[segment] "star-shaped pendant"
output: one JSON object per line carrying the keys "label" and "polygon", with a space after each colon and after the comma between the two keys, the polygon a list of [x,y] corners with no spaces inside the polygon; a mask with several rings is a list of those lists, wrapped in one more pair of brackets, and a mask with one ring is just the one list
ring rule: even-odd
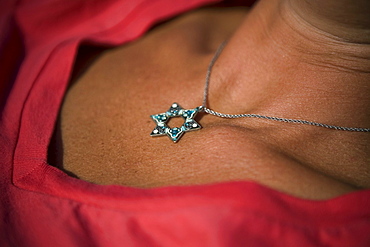
{"label": "star-shaped pendant", "polygon": [[[200,106],[193,109],[186,110],[181,107],[178,103],[173,103],[167,112],[154,115],[151,115],[151,117],[156,124],[156,126],[149,136],[153,137],[167,135],[175,144],[179,140],[184,133],[190,131],[198,130],[202,128],[201,125],[194,120],[195,117],[200,110]],[[181,117],[185,120],[181,127],[177,127],[171,128],[165,124],[173,117]]]}

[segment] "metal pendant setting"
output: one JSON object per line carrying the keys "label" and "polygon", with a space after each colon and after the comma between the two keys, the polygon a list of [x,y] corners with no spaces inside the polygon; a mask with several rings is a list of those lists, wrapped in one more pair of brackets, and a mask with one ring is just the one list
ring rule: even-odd
{"label": "metal pendant setting", "polygon": [[[150,116],[156,124],[156,126],[151,133],[150,136],[154,137],[167,135],[174,143],[178,142],[184,133],[190,131],[198,130],[202,128],[200,124],[196,122],[194,118],[201,109],[201,107],[197,107],[193,109],[184,109],[177,103],[173,103],[167,112],[154,115]],[[179,127],[170,128],[166,123],[173,117],[182,117],[184,120],[183,126]]]}

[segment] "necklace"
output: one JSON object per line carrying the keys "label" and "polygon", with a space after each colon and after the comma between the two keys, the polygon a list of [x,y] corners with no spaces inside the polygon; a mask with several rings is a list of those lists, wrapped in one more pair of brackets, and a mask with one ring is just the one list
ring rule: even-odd
{"label": "necklace", "polygon": [[[167,135],[174,143],[178,142],[179,140],[185,132],[198,130],[202,128],[200,124],[194,119],[199,112],[204,112],[213,115],[217,117],[233,119],[234,118],[256,118],[289,123],[295,123],[327,128],[329,129],[346,131],[357,132],[370,132],[370,128],[345,127],[325,124],[306,120],[285,118],[255,114],[226,114],[215,111],[207,107],[207,103],[208,91],[211,73],[213,66],[221,53],[226,43],[226,41],[219,46],[208,67],[206,75],[203,97],[203,101],[202,105],[192,109],[184,109],[177,103],[173,103],[167,111],[163,113],[152,115],[150,116],[156,124],[156,126],[151,133],[150,136],[154,137]],[[184,120],[183,126],[171,128],[166,123],[173,117],[182,117]]]}

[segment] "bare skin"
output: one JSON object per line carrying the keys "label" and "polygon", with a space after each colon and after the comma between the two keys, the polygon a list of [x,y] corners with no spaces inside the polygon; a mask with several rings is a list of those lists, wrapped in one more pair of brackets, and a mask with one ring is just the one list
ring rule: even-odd
{"label": "bare skin", "polygon": [[[215,66],[212,76],[208,101],[210,108],[230,114],[245,113],[254,113],[291,118],[299,118],[343,126],[370,127],[369,111],[370,99],[369,71],[370,67],[370,46],[358,35],[350,41],[339,38],[339,31],[331,34],[317,24],[313,25],[292,1],[262,1],[249,13],[247,9],[231,9],[222,11],[210,8],[194,11],[160,25],[138,41],[104,52],[74,84],[67,93],[61,112],[61,135],[63,142],[63,169],[75,174],[80,178],[97,184],[115,184],[145,188],[172,185],[190,185],[230,181],[251,180],[295,196],[312,199],[327,199],[359,189],[370,187],[370,134],[334,131],[315,127],[248,119],[225,120],[208,115],[199,115],[198,119],[202,126],[202,130],[185,134],[178,144],[173,144],[167,137],[153,138],[148,135],[156,125],[150,120],[149,115],[164,112],[175,101],[185,108],[192,108],[201,105],[206,68],[219,44],[228,39],[228,43]],[[171,126],[181,125],[180,121],[170,121]]]}

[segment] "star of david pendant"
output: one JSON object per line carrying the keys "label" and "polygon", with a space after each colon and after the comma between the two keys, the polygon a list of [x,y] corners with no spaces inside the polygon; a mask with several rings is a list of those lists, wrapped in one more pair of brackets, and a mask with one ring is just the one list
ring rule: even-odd
{"label": "star of david pendant", "polygon": [[[202,128],[200,124],[195,121],[194,119],[198,112],[200,111],[201,107],[197,107],[193,109],[184,110],[178,103],[173,103],[167,112],[154,115],[150,116],[156,124],[156,126],[152,132],[151,132],[150,136],[154,137],[167,135],[174,143],[178,142],[184,133],[190,131],[198,130]],[[171,128],[165,124],[173,117],[181,117],[185,120],[181,127],[177,127]]]}

